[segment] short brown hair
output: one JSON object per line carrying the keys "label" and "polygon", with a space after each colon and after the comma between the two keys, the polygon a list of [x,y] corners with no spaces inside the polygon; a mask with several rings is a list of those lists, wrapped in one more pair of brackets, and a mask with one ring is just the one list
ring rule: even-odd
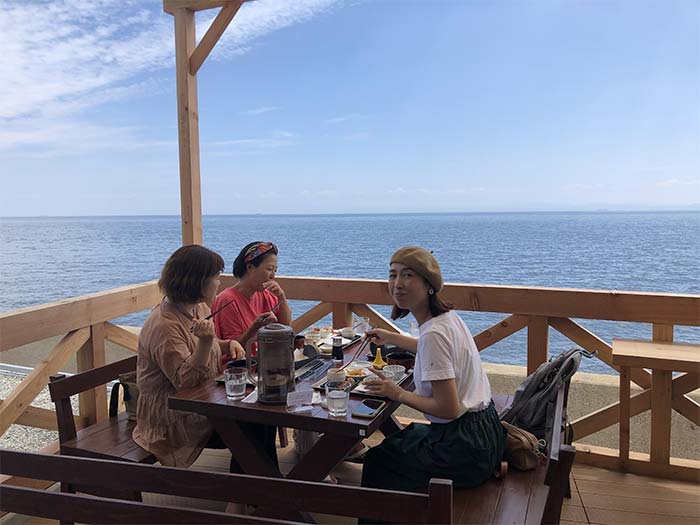
{"label": "short brown hair", "polygon": [[216,275],[224,270],[224,260],[219,254],[199,245],[187,245],[179,248],[169,257],[164,266],[158,284],[160,289],[171,301],[190,303],[202,301],[204,285],[207,279]]}

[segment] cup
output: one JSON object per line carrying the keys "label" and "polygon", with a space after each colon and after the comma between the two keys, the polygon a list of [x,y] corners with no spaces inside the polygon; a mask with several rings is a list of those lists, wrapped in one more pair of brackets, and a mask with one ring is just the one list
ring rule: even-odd
{"label": "cup", "polygon": [[385,374],[388,372],[392,372],[394,374],[393,378],[392,378],[394,382],[398,382],[402,378],[405,373],[405,366],[393,364],[385,366],[382,370],[382,373]]}
{"label": "cup", "polygon": [[347,381],[337,382],[339,381],[328,381],[325,386],[326,394],[326,399],[329,415],[333,417],[343,417],[347,415],[347,411],[349,398],[349,391],[351,387]]}
{"label": "cup", "polygon": [[310,331],[304,334],[306,343],[318,347],[319,343],[320,343],[321,337],[320,331]]}
{"label": "cup", "polygon": [[229,367],[224,372],[224,380],[227,397],[234,400],[242,398],[244,396],[246,388],[246,381],[247,369],[243,367]]}
{"label": "cup", "polygon": [[357,334],[362,335],[368,330],[370,329],[370,322],[369,317],[356,317],[354,321],[353,325]]}
{"label": "cup", "polygon": [[356,332],[355,328],[351,327],[345,327],[340,330],[340,332],[343,338],[350,339],[354,338],[356,334]]}

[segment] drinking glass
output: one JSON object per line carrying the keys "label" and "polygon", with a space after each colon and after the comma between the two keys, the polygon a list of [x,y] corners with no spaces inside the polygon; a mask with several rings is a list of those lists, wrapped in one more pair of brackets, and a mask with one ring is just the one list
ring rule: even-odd
{"label": "drinking glass", "polygon": [[326,393],[326,398],[329,414],[330,416],[337,417],[347,416],[347,412],[349,397],[349,391],[351,387],[348,382],[345,381],[341,382],[327,382],[325,387]]}
{"label": "drinking glass", "polygon": [[246,388],[246,377],[247,369],[242,367],[232,367],[224,370],[224,380],[227,397],[230,399],[239,399],[244,396]]}
{"label": "drinking glass", "polygon": [[368,330],[370,329],[370,322],[369,317],[356,317],[353,325],[357,334],[361,336]]}

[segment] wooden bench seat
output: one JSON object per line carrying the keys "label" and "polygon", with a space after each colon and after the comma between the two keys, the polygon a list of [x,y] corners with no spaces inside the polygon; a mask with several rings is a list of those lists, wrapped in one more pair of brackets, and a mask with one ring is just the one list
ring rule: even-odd
{"label": "wooden bench seat", "polygon": [[[570,497],[568,480],[574,457],[574,449],[561,441],[561,434],[557,434],[548,445],[547,462],[530,471],[519,471],[510,467],[504,479],[500,480],[494,477],[478,487],[454,489],[453,502],[453,519],[455,524],[521,524],[558,523],[564,497]],[[560,428],[566,403],[567,385],[563,385],[558,394],[552,429]],[[499,415],[512,403],[513,395],[493,394],[493,400]],[[428,423],[424,420],[398,417],[399,423],[406,424],[413,422]]]}
{"label": "wooden bench seat", "polygon": [[[79,457],[42,455],[0,449],[0,474],[55,481],[67,484],[83,483],[113,494],[129,486],[130,490],[189,498],[178,504],[160,505],[129,501],[114,496],[99,497],[52,492],[4,485],[0,485],[0,510],[15,513],[70,522],[91,523],[255,523],[292,524],[310,520],[309,512],[354,517],[405,523],[452,524],[452,481],[432,479],[427,494],[388,491],[238,474],[218,473]],[[192,498],[258,505],[256,517],[192,509]]]}

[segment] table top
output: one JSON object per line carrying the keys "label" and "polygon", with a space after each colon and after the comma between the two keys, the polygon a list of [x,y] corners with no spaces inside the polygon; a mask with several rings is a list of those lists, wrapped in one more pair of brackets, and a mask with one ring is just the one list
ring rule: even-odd
{"label": "table top", "polygon": [[613,339],[612,347],[613,365],[627,366],[660,370],[684,372],[700,372],[700,345],[696,344],[672,342],[663,342],[644,340]]}
{"label": "table top", "polygon": [[[373,419],[359,418],[350,415],[354,409],[364,398],[350,394],[348,407],[348,415],[344,417],[333,417],[319,404],[312,406],[311,410],[299,412],[287,412],[286,405],[263,404],[259,402],[251,403],[228,399],[225,392],[225,387],[212,379],[199,387],[184,389],[171,396],[168,401],[169,408],[201,414],[206,416],[301,429],[357,437],[368,437],[386,421],[401,404],[385,399],[387,404]],[[345,350],[346,361],[350,359],[354,353],[356,345]],[[411,390],[413,386],[412,379],[408,379],[402,386]],[[311,388],[312,381],[297,383],[297,387],[305,383],[304,387]],[[254,389],[248,386],[246,396]]]}

